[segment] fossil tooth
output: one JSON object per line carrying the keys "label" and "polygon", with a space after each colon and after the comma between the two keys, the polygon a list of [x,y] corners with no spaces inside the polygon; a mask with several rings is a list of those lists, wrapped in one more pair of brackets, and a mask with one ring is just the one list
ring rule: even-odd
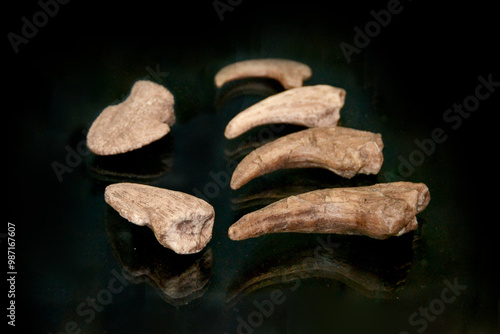
{"label": "fossil tooth", "polygon": [[164,87],[148,80],[139,80],[133,86],[130,94],[125,101],[118,104],[109,106],[102,111],[92,124],[87,135],[87,145],[92,152],[97,155],[113,155],[128,152],[145,146],[161,138],[170,132],[170,127],[175,123],[174,102],[174,96]]}
{"label": "fossil tooth", "polygon": [[312,191],[280,200],[261,209],[245,215],[230,227],[228,233],[231,240],[240,240],[256,237],[270,233],[294,232],[305,233],[328,233],[362,235],[377,239],[383,239],[393,236],[399,236],[419,227],[415,216],[425,209],[431,198],[427,187],[424,183],[394,182],[362,187],[324,189]]}
{"label": "fossil tooth", "polygon": [[123,217],[136,225],[147,226],[152,229],[159,243],[179,254],[188,254],[200,252],[211,239],[215,213],[212,206],[199,198],[180,192],[146,185],[130,183],[118,183],[107,186],[105,190],[105,201]]}
{"label": "fossil tooth", "polygon": [[230,185],[232,189],[237,189],[253,179],[260,176],[280,169],[318,167],[327,169],[343,177],[350,178],[358,173],[367,174],[377,174],[383,162],[383,143],[380,134],[342,127],[326,127],[324,128],[312,128],[293,133],[279,138],[256,149],[246,156],[237,166],[233,173]]}
{"label": "fossil tooth", "polygon": [[296,61],[285,59],[265,58],[267,59],[254,59],[241,61],[227,65],[218,71],[215,76],[215,83],[218,88],[222,87],[227,82],[239,79],[253,77],[263,77],[275,79],[280,82],[285,89],[293,88],[302,86],[303,82],[311,77],[312,71],[310,67],[302,63]]}
{"label": "fossil tooth", "polygon": [[346,92],[344,89],[326,85],[317,85],[313,86],[307,86],[290,89],[271,96],[253,105],[239,113],[227,124],[225,131],[225,137],[229,139],[235,138],[249,130],[255,127],[267,124],[278,123],[285,123],[298,125],[308,127],[327,127],[336,126],[340,117],[340,109],[344,106]]}

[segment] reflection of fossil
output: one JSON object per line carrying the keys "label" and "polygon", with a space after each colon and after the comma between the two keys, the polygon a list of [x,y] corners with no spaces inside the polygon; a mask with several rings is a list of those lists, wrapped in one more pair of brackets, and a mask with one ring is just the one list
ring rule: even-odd
{"label": "reflection of fossil", "polygon": [[234,210],[239,210],[254,207],[262,207],[273,203],[284,198],[295,195],[324,188],[352,187],[357,186],[363,186],[373,184],[374,176],[370,176],[366,175],[351,179],[342,178],[324,169],[310,169],[306,170],[298,170],[288,173],[277,174],[270,180],[266,180],[266,184],[250,184],[244,189],[233,193],[231,197],[231,201]]}
{"label": "reflection of fossil", "polygon": [[228,102],[236,99],[240,97],[248,98],[249,97],[256,97],[262,99],[266,98],[279,92],[283,91],[283,87],[271,79],[259,78],[249,78],[247,79],[242,79],[227,84],[221,89],[217,90],[215,101],[217,108],[221,108]]}
{"label": "reflection of fossil", "polygon": [[155,288],[163,299],[170,304],[175,306],[184,305],[202,296],[208,287],[211,275],[212,265],[212,251],[208,248],[199,253],[190,255],[179,255],[159,245],[148,231],[128,223],[114,211],[108,208],[106,212],[106,232],[116,257],[123,269],[128,279],[134,283],[146,282]]}
{"label": "reflection of fossil", "polygon": [[266,59],[253,59],[236,62],[228,65],[219,70],[216,74],[214,79],[215,83],[218,88],[222,87],[226,83],[238,79],[254,77],[263,77],[275,79],[280,82],[285,89],[293,88],[302,86],[304,80],[309,79],[312,74],[311,68],[304,64],[293,60],[268,58]]}
{"label": "reflection of fossil", "polygon": [[[202,257],[194,261],[185,271],[174,276],[169,271],[170,267],[165,267],[161,264],[154,268],[140,268],[138,271],[124,265],[124,268],[130,276],[130,280],[136,284],[145,282],[151,285],[161,293],[162,298],[170,304],[177,306],[187,304],[193,300],[202,296],[207,289],[210,276],[209,272],[211,269],[213,256],[210,248],[201,253]],[[173,256],[181,256],[179,255],[172,255]],[[178,261],[179,259],[173,260]]]}
{"label": "reflection of fossil", "polygon": [[350,178],[359,173],[364,174],[377,174],[383,162],[383,143],[380,134],[342,127],[320,127],[303,130],[281,137],[254,150],[239,163],[232,176],[231,183],[231,189],[238,189],[253,179],[280,169],[299,168],[322,168],[327,169],[343,177]]}
{"label": "reflection of fossil", "polygon": [[228,304],[233,305],[242,297],[268,287],[285,285],[293,291],[300,286],[302,281],[308,279],[328,279],[342,283],[368,297],[389,298],[398,290],[407,278],[412,259],[411,236],[407,238],[401,238],[382,242],[370,239],[361,239],[346,241],[341,240],[333,247],[326,248],[318,242],[312,245],[308,245],[301,250],[290,251],[282,250],[277,254],[268,257],[256,265],[246,264],[244,273],[230,285],[226,298]]}
{"label": "reflection of fossil", "polygon": [[173,166],[173,137],[168,135],[163,138],[141,149],[117,155],[105,156],[94,156],[90,165],[90,169],[96,179],[102,180],[108,182],[141,181],[141,183],[149,183],[157,180]]}
{"label": "reflection of fossil", "polygon": [[377,180],[377,176],[360,174],[355,177],[350,179],[341,177],[325,169],[316,168],[310,169],[300,169],[288,170],[285,172],[277,172],[270,175],[265,179],[247,184],[245,187],[231,193],[231,201],[233,210],[237,211],[242,210],[248,214],[253,206],[254,211],[284,198],[320,189],[331,188],[366,186],[374,184]]}
{"label": "reflection of fossil", "polygon": [[264,145],[286,135],[306,129],[302,126],[282,123],[280,124],[274,124],[266,125],[250,130],[243,136],[236,140],[227,141],[224,151],[225,156],[234,160],[240,160],[251,152],[259,147]]}
{"label": "reflection of fossil", "polygon": [[321,189],[285,198],[259,210],[250,213],[244,216],[231,226],[228,233],[231,240],[242,240],[259,236],[270,233],[294,232],[303,233],[329,233],[363,235],[378,239],[383,239],[393,236],[399,236],[410,231],[415,230],[418,226],[416,215],[426,208],[430,200],[429,190],[425,184],[406,182],[392,182],[363,187]]}

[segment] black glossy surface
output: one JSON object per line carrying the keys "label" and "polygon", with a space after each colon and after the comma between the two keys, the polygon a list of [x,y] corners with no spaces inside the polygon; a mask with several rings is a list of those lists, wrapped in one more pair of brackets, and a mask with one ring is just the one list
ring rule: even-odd
{"label": "black glossy surface", "polygon": [[[469,117],[445,121],[445,111],[474,93],[481,77],[500,81],[500,73],[492,66],[499,55],[495,48],[493,11],[480,4],[442,7],[417,1],[401,3],[404,9],[348,63],[339,46],[341,42],[353,44],[354,29],[374,20],[369,11],[387,8],[387,1],[356,5],[308,3],[282,6],[243,1],[220,21],[211,0],[203,4],[179,3],[160,9],[147,2],[106,8],[96,4],[72,2],[62,7],[16,55],[6,42],[9,56],[7,101],[8,152],[5,156],[8,199],[6,221],[16,224],[16,332],[25,329],[37,333],[79,332],[92,333],[498,333],[497,242],[493,227],[498,225],[486,190],[496,184],[491,157],[482,155],[497,143],[487,132],[500,92],[492,92]],[[358,176],[348,180],[319,169],[281,171],[259,177],[235,192],[226,184],[236,162],[258,145],[301,128],[281,125],[259,127],[230,142],[223,137],[225,125],[240,110],[283,89],[273,80],[242,80],[217,91],[212,80],[220,67],[238,60],[263,57],[282,57],[301,61],[312,67],[313,77],[304,84],[328,84],[345,88],[348,94],[341,115],[341,125],[381,133],[384,141],[384,164],[378,176]],[[383,241],[351,236],[282,234],[235,242],[227,237],[227,228],[242,215],[286,196],[320,188],[365,185],[396,180],[426,182],[432,195],[428,208],[417,216],[420,226],[416,232]],[[202,254],[179,256],[159,245],[150,231],[128,223],[103,201],[104,186],[119,181],[138,182],[182,191],[205,198],[217,210],[212,240]],[[135,79],[148,78],[169,88],[175,96],[178,121],[166,137],[140,150],[115,157],[95,157],[85,149],[85,132],[103,108],[126,97]],[[23,17],[40,10],[35,2],[10,9],[7,31],[20,31]],[[428,143],[436,129],[442,129],[446,139],[425,155],[415,141]],[[54,162],[67,166],[72,171],[56,176]],[[401,159],[418,161],[410,170],[403,168]]]}

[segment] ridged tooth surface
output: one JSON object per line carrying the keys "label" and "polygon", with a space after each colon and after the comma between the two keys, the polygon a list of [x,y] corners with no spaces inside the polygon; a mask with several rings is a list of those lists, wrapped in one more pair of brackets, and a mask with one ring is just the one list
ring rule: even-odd
{"label": "ridged tooth surface", "polygon": [[271,233],[295,232],[300,233],[328,233],[362,235],[377,239],[383,239],[393,236],[399,236],[419,227],[415,216],[426,208],[430,200],[429,190],[425,184],[406,182],[392,182],[360,187],[323,189],[285,198],[263,208],[245,215],[229,228],[228,235],[233,240],[242,240],[260,236]]}
{"label": "ridged tooth surface", "polygon": [[330,127],[328,128],[312,128],[293,133],[279,138],[256,149],[246,156],[237,166],[232,175],[231,184],[231,189],[237,189],[253,179],[280,169],[295,168],[308,168],[317,167],[327,169],[343,177],[350,178],[359,173],[366,174],[377,174],[383,162],[383,143],[380,134],[342,127]]}
{"label": "ridged tooth surface", "polygon": [[327,85],[316,85],[290,89],[280,93],[271,96],[253,105],[236,115],[227,125],[225,131],[226,138],[231,139],[235,138],[255,127],[268,124],[279,123],[285,123],[298,125],[308,127],[327,127],[336,126],[340,118],[340,110],[344,105],[346,93],[344,89]]}

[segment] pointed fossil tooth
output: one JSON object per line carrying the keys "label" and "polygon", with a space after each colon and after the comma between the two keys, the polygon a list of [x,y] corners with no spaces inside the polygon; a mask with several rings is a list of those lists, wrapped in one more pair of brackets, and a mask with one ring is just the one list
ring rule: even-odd
{"label": "pointed fossil tooth", "polygon": [[430,195],[427,186],[422,183],[399,182],[375,184],[371,186],[344,188],[322,189],[288,197],[244,216],[229,228],[228,234],[231,240],[241,240],[260,236],[270,233],[294,232],[303,233],[327,233],[363,235],[377,239],[383,239],[393,236],[399,236],[417,228],[416,214],[424,210],[430,201]]}
{"label": "pointed fossil tooth", "polygon": [[312,71],[310,67],[302,63],[295,61],[286,59],[266,58],[264,59],[254,59],[241,61],[227,65],[217,72],[215,76],[215,83],[218,88],[222,87],[226,83],[238,79],[254,77],[264,77],[274,79],[280,82],[285,89],[293,88],[302,86],[303,82],[311,77]]}
{"label": "pointed fossil tooth", "polygon": [[146,185],[130,183],[118,183],[107,186],[105,190],[105,201],[123,217],[134,224],[151,228],[160,244],[180,254],[188,254],[200,252],[211,239],[215,213],[212,206],[199,198],[180,192]]}
{"label": "pointed fossil tooth", "polygon": [[359,173],[366,174],[377,174],[383,162],[383,143],[380,134],[342,127],[326,127],[324,128],[312,128],[293,133],[279,138],[256,149],[249,154],[238,164],[233,173],[230,185],[232,189],[237,189],[253,179],[260,176],[280,169],[317,167],[327,169],[343,177],[350,178]]}
{"label": "pointed fossil tooth", "polygon": [[229,139],[235,138],[249,130],[255,127],[267,124],[278,123],[286,123],[310,127],[319,127],[336,126],[340,117],[340,110],[344,105],[346,93],[344,89],[326,85],[316,85],[314,86],[307,86],[290,89],[271,96],[253,105],[236,115],[227,125],[225,131],[225,137]]}
{"label": "pointed fossil tooth", "polygon": [[164,87],[148,80],[140,80],[133,84],[130,94],[125,101],[118,104],[109,106],[102,111],[92,124],[87,134],[87,145],[91,152],[97,155],[113,155],[128,152],[145,146],[163,137],[170,132],[170,127],[175,123],[174,102],[174,96]]}

